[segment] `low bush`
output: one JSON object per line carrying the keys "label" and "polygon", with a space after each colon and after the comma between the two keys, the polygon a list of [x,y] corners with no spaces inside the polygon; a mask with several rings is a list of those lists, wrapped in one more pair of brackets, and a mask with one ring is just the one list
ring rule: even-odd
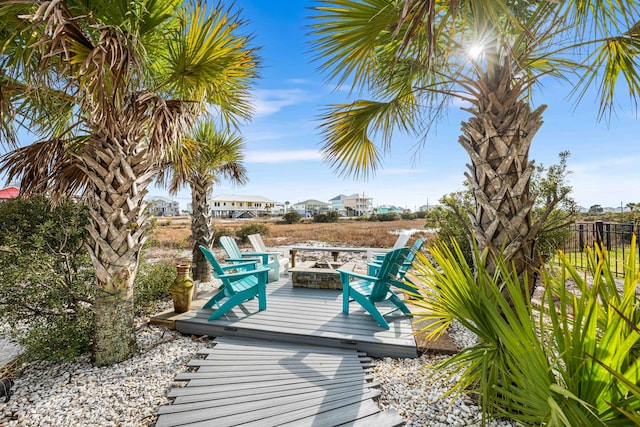
{"label": "low bush", "polygon": [[325,213],[317,213],[313,218],[314,222],[319,223],[333,223],[338,222],[339,218],[339,214],[338,211],[333,210]]}
{"label": "low bush", "polygon": [[384,214],[379,214],[375,215],[377,221],[394,221],[399,220],[400,216],[394,213],[382,213]]}
{"label": "low bush", "polygon": [[400,219],[400,215],[389,212],[390,213],[378,214],[374,214],[368,217],[367,220],[370,221],[396,221]]}
{"label": "low bush", "polygon": [[417,215],[414,213],[408,212],[404,212],[399,216],[403,219],[408,220],[412,220],[417,218]]}
{"label": "low bush", "polygon": [[142,255],[141,261],[134,283],[134,310],[138,313],[149,313],[153,311],[153,304],[159,300],[168,300],[171,296],[171,288],[176,276],[176,271],[175,262],[166,260],[155,263],[147,263]]}
{"label": "low bush", "polygon": [[85,229],[89,219],[86,207],[72,202],[63,203],[53,209],[45,197],[32,197],[28,200],[19,198],[0,203],[0,284],[0,318],[9,325],[11,338],[23,347],[25,359],[71,359],[84,352],[90,350],[93,326],[93,303],[95,296],[95,277],[90,258],[84,246],[88,233]]}
{"label": "low bush", "polygon": [[255,234],[260,234],[264,236],[269,235],[269,229],[267,225],[258,223],[252,223],[242,227],[234,233],[238,237],[242,243],[246,243],[248,240],[248,235]]}
{"label": "low bush", "polygon": [[292,210],[284,214],[282,218],[284,222],[288,224],[292,224],[300,222],[300,221],[302,217],[297,211]]}
{"label": "low bush", "polygon": [[[69,360],[91,350],[94,315],[93,303],[96,290],[96,279],[89,255],[84,246],[88,233],[86,229],[89,218],[86,208],[82,205],[70,202],[61,204],[52,209],[50,202],[45,197],[32,197],[27,200],[19,198],[0,203],[0,297],[0,318],[7,324],[10,338],[23,348],[22,357],[26,360]],[[150,311],[154,301],[170,298],[170,289],[176,275],[174,262],[146,263],[141,256],[141,263],[134,285],[134,304],[137,312]]]}

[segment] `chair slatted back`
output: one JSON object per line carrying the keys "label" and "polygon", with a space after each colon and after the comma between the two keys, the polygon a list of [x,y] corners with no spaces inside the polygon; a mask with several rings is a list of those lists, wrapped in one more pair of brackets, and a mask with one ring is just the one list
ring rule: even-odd
{"label": "chair slatted back", "polygon": [[256,252],[268,252],[268,251],[260,234],[252,234],[247,236],[252,246]]}
{"label": "chair slatted back", "polygon": [[392,250],[398,249],[404,247],[407,243],[409,240],[411,236],[411,234],[407,232],[401,232],[398,236],[398,237],[392,248]]}
{"label": "chair slatted back", "polygon": [[376,276],[378,279],[375,283],[371,292],[370,299],[373,301],[381,301],[385,300],[391,285],[398,280],[397,276],[399,270],[409,253],[409,248],[399,248],[386,253],[381,265]]}
{"label": "chair slatted back", "polygon": [[425,242],[425,238],[418,238],[414,243],[410,249],[410,250],[406,258],[406,262],[408,263],[412,263],[416,256],[417,252],[421,249]]}
{"label": "chair slatted back", "polygon": [[201,251],[204,255],[208,262],[212,265],[215,275],[218,276],[225,274],[220,265],[215,258],[212,252],[200,244],[199,247]]}
{"label": "chair slatted back", "polygon": [[242,259],[242,254],[234,239],[229,236],[222,236],[219,238],[219,242],[227,254],[229,258],[236,259]]}

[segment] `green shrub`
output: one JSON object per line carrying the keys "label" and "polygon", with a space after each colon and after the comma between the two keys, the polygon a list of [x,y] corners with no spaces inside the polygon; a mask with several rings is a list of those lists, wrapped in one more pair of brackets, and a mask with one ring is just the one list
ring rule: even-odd
{"label": "green shrub", "polygon": [[373,222],[378,221],[396,221],[400,219],[400,215],[390,212],[388,213],[378,214],[374,214],[370,216],[369,216],[368,220]]}
{"label": "green shrub", "polygon": [[284,222],[288,224],[292,224],[300,222],[300,221],[302,217],[297,211],[292,210],[284,214],[282,218]]}
{"label": "green shrub", "polygon": [[[633,253],[630,257],[622,292],[618,289],[604,252],[589,253],[593,284],[588,284],[584,274],[578,272],[564,256],[561,272],[544,270],[540,276],[545,287],[541,307],[534,306],[523,290],[528,289],[526,277],[521,280],[513,267],[499,258],[494,274],[487,273],[485,256],[475,249],[476,268],[472,268],[455,242],[452,250],[441,242],[429,247],[434,263],[419,253],[414,264],[422,291],[415,304],[425,308],[424,318],[433,320],[428,338],[436,338],[455,319],[478,336],[478,342],[440,364],[439,368],[449,376],[456,377],[452,392],[456,394],[471,394],[477,398],[485,421],[491,417],[504,417],[523,425],[563,425],[567,426],[626,425],[637,420],[640,407],[640,375],[638,371],[638,344],[640,340],[640,315],[636,290],[640,276]],[[569,291],[566,285],[570,277],[579,290],[575,294]]]}
{"label": "green shrub", "polygon": [[473,201],[471,191],[463,191],[461,192],[455,192],[445,196],[440,199],[441,205],[430,210],[427,214],[425,227],[438,229],[438,237],[452,252],[455,248],[452,244],[453,240],[462,252],[467,263],[473,264],[469,218],[464,213],[473,208]]}
{"label": "green shrub", "polygon": [[400,214],[400,217],[405,220],[412,220],[417,218],[417,216],[415,213],[407,212],[402,212],[404,213]]}
{"label": "green shrub", "polygon": [[213,231],[213,241],[217,241],[221,236],[229,236],[233,234],[232,230],[230,228],[224,227],[215,227],[217,228],[213,228],[212,233]]}
{"label": "green shrub", "polygon": [[60,204],[54,210],[45,197],[33,197],[27,200],[19,198],[0,203],[0,248],[0,297],[0,318],[10,326],[11,338],[24,348],[24,356],[28,359],[71,359],[79,354],[90,350],[93,325],[93,303],[95,296],[95,277],[89,256],[84,245],[87,236],[88,212],[84,206],[70,202]]}
{"label": "green shrub", "polygon": [[325,213],[319,213],[315,214],[313,220],[317,223],[333,223],[338,222],[339,218],[339,214],[336,210],[332,210]]}
{"label": "green shrub", "polygon": [[264,236],[269,235],[269,228],[264,224],[256,223],[252,223],[238,229],[235,234],[240,240],[241,242],[246,243],[248,240],[248,235],[255,234],[260,234]]}
{"label": "green shrub", "polygon": [[376,216],[378,221],[395,221],[399,219],[400,218],[398,214],[392,213],[384,213],[382,214],[377,214]]}
{"label": "green shrub", "polygon": [[174,261],[165,260],[154,263],[149,263],[145,261],[144,257],[141,257],[140,265],[134,283],[134,308],[137,313],[153,311],[153,303],[159,300],[165,300],[171,297],[171,287],[176,277],[176,269]]}

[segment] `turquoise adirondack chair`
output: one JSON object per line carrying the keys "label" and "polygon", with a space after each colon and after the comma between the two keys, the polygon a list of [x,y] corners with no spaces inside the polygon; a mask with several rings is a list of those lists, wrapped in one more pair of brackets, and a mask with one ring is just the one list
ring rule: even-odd
{"label": "turquoise adirondack chair", "polygon": [[[425,242],[424,238],[418,238],[409,250],[409,252],[398,272],[398,282],[392,285],[412,293],[416,293],[416,289],[410,285],[405,284],[403,281],[408,281],[411,283],[405,276],[408,270],[410,269],[418,251],[422,248]],[[368,266],[368,274],[372,276],[376,275],[381,264],[378,262],[372,262],[367,264]]]}
{"label": "turquoise adirondack chair", "polygon": [[411,236],[410,232],[401,232],[391,248],[389,249],[372,249],[372,253],[368,253],[368,260],[379,263],[384,259],[384,257],[389,251],[405,247],[407,243]]}
{"label": "turquoise adirondack chair", "polygon": [[[281,270],[283,274],[288,274],[289,264],[289,259],[290,255],[288,250],[278,251],[269,250],[266,246],[260,234],[249,234],[247,237],[253,248],[255,253],[266,253],[270,255],[270,262],[266,265],[273,269],[273,280],[279,280]],[[270,274],[270,281],[271,279],[271,273]]]}
{"label": "turquoise adirondack chair", "polygon": [[[266,285],[269,268],[259,267],[258,269],[256,260],[243,263],[239,263],[222,266],[218,263],[213,254],[201,244],[199,247],[207,260],[211,265],[213,270],[214,276],[222,280],[222,285],[217,293],[204,304],[202,308],[212,308],[215,304],[218,308],[210,315],[209,320],[215,320],[221,317],[229,310],[245,301],[258,297],[259,311],[266,310]],[[223,299],[227,299],[221,305],[219,304]],[[226,272],[233,269],[236,272]],[[246,270],[240,271],[241,267]]]}
{"label": "turquoise adirondack chair", "polygon": [[[402,248],[387,252],[376,274],[372,276],[350,271],[338,269],[343,289],[343,312],[349,314],[349,303],[356,300],[376,320],[379,325],[388,330],[390,327],[384,316],[400,309],[405,315],[411,315],[410,311],[401,299],[389,287],[399,284],[398,272],[409,252],[409,248]],[[380,312],[374,304],[388,300],[394,304],[396,308],[384,314]],[[351,277],[357,280],[351,281]]]}
{"label": "turquoise adirondack chair", "polygon": [[254,260],[259,261],[263,266],[274,270],[272,276],[274,280],[279,280],[279,273],[276,276],[275,271],[279,271],[277,266],[275,269],[269,261],[271,254],[267,252],[241,252],[234,238],[227,236],[222,236],[219,238],[219,242],[227,255],[226,262],[239,263]]}

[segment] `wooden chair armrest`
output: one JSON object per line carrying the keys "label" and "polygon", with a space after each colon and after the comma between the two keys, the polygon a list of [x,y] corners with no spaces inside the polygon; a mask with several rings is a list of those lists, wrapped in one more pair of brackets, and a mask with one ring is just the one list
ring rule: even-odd
{"label": "wooden chair armrest", "polygon": [[220,278],[233,279],[240,279],[244,277],[255,275],[258,273],[264,272],[268,272],[270,269],[265,267],[261,267],[253,270],[244,271],[233,273],[225,274],[221,276],[220,277]]}
{"label": "wooden chair armrest", "polygon": [[379,278],[352,271],[338,269],[337,271],[342,274],[345,274],[349,276],[358,278],[371,281],[375,281]]}
{"label": "wooden chair armrest", "polygon": [[222,266],[221,265],[221,269],[224,271],[231,269],[236,269],[240,267],[242,267],[253,266],[253,270],[257,268],[257,260],[253,260],[253,261],[240,262],[235,264]]}
{"label": "wooden chair armrest", "polygon": [[225,261],[228,262],[233,262],[237,263],[233,265],[239,265],[239,263],[248,262],[257,262],[262,261],[258,258],[225,258]]}

